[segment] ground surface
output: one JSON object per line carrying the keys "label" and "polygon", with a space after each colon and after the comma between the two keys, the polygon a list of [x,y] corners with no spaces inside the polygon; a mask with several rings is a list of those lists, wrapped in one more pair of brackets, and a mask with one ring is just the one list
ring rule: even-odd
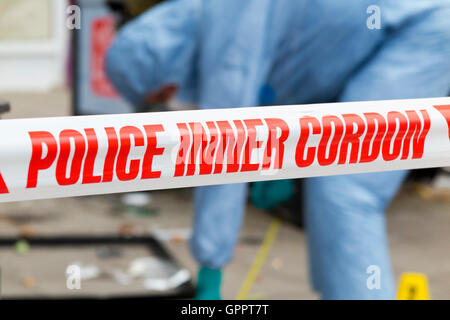
{"label": "ground surface", "polygon": [[[114,208],[114,196],[100,196],[36,201],[0,204],[0,235],[11,236],[21,233],[31,233],[35,235],[94,234],[106,234],[117,233],[124,225],[131,226],[134,233],[147,233],[157,230],[176,230],[172,239],[165,242],[167,247],[180,263],[195,273],[196,266],[189,253],[188,244],[183,238],[190,227],[192,217],[190,189],[152,192],[151,206],[155,209],[156,213],[145,216],[123,210]],[[402,190],[388,210],[388,226],[393,264],[397,281],[401,272],[422,272],[427,275],[432,299],[450,299],[450,203],[445,201],[425,200],[416,193]],[[306,261],[306,250],[305,235],[303,231],[288,223],[283,223],[280,231],[256,280],[252,285],[248,298],[285,299],[315,299],[316,295],[309,289]],[[233,299],[237,296],[273,218],[267,213],[250,206],[247,211],[244,226],[233,262],[226,269],[223,292],[224,298]],[[0,97],[9,100],[12,104],[13,111],[6,118],[70,115],[70,98],[66,90],[57,90],[47,94],[30,94],[2,93]],[[47,284],[37,283],[30,289],[23,282],[23,278],[32,275],[34,268],[43,264],[42,258],[34,254],[35,261],[25,267],[19,264],[20,260],[11,248],[9,252],[0,252],[0,267],[8,269],[8,278],[3,280],[2,294],[6,295],[31,290],[41,292],[52,291],[61,284],[53,282]],[[63,281],[64,269],[61,263],[50,263],[46,264],[47,273]]]}

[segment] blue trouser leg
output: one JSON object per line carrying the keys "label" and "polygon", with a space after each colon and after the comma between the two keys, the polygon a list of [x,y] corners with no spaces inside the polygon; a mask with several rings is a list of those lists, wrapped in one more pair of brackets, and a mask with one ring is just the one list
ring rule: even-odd
{"label": "blue trouser leg", "polygon": [[235,245],[238,238],[245,209],[245,205],[247,194],[247,183],[241,183],[239,184],[232,184],[197,187],[194,192],[194,202],[195,210],[193,235],[191,241],[191,250],[195,258],[200,265],[212,268],[219,268],[228,263],[233,254]]}
{"label": "blue trouser leg", "polygon": [[[394,286],[390,263],[385,224],[384,211],[404,179],[406,172],[401,171],[313,178],[307,180],[305,191],[305,203],[311,275],[314,288],[326,299],[388,299],[394,297]],[[450,7],[425,11],[397,29],[363,67],[349,79],[339,101],[353,101],[434,97],[446,95],[450,84],[449,67],[450,41],[449,20],[444,17],[450,14]],[[366,271],[370,265],[377,265],[381,272],[381,289],[367,289],[367,280],[370,275]],[[411,2],[391,2],[394,7],[400,5],[394,12],[401,15]],[[420,4],[413,2],[417,5],[428,5],[424,2]],[[349,43],[348,48],[353,50]]]}
{"label": "blue trouser leg", "polygon": [[[394,297],[394,286],[390,263],[384,211],[406,176],[406,171],[389,172],[321,177],[307,179],[304,200],[308,240],[309,264],[313,287],[320,294],[323,299],[390,299]],[[380,270],[380,288],[370,290],[367,285],[367,280],[371,274],[367,274],[367,268],[372,265],[378,266]]]}

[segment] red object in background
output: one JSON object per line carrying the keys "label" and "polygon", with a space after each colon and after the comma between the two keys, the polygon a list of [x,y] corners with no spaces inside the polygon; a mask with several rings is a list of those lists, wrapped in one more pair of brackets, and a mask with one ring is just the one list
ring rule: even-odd
{"label": "red object in background", "polygon": [[105,61],[107,49],[114,39],[115,35],[115,22],[113,16],[106,16],[94,19],[92,22],[91,29],[91,46],[90,69],[90,78],[91,88],[93,93],[104,97],[115,98],[119,96],[107,77],[105,70]]}

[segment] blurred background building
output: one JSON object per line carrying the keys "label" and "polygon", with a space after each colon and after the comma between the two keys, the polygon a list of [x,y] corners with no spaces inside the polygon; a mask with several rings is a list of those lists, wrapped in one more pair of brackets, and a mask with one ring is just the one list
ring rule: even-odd
{"label": "blurred background building", "polygon": [[69,32],[65,27],[66,17],[65,13],[67,5],[66,0],[0,0],[0,75],[0,91],[45,91],[63,85],[65,80],[65,68],[67,59]]}

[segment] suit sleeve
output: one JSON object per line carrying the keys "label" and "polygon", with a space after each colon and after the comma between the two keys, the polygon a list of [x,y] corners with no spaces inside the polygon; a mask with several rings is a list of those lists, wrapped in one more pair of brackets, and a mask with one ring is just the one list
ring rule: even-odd
{"label": "suit sleeve", "polygon": [[197,46],[199,16],[201,12],[201,2],[197,0],[171,0],[156,6],[123,27],[110,47],[106,59],[106,72],[116,89],[135,106],[145,106],[144,98],[169,83],[177,85],[182,92],[193,89],[194,58]]}

